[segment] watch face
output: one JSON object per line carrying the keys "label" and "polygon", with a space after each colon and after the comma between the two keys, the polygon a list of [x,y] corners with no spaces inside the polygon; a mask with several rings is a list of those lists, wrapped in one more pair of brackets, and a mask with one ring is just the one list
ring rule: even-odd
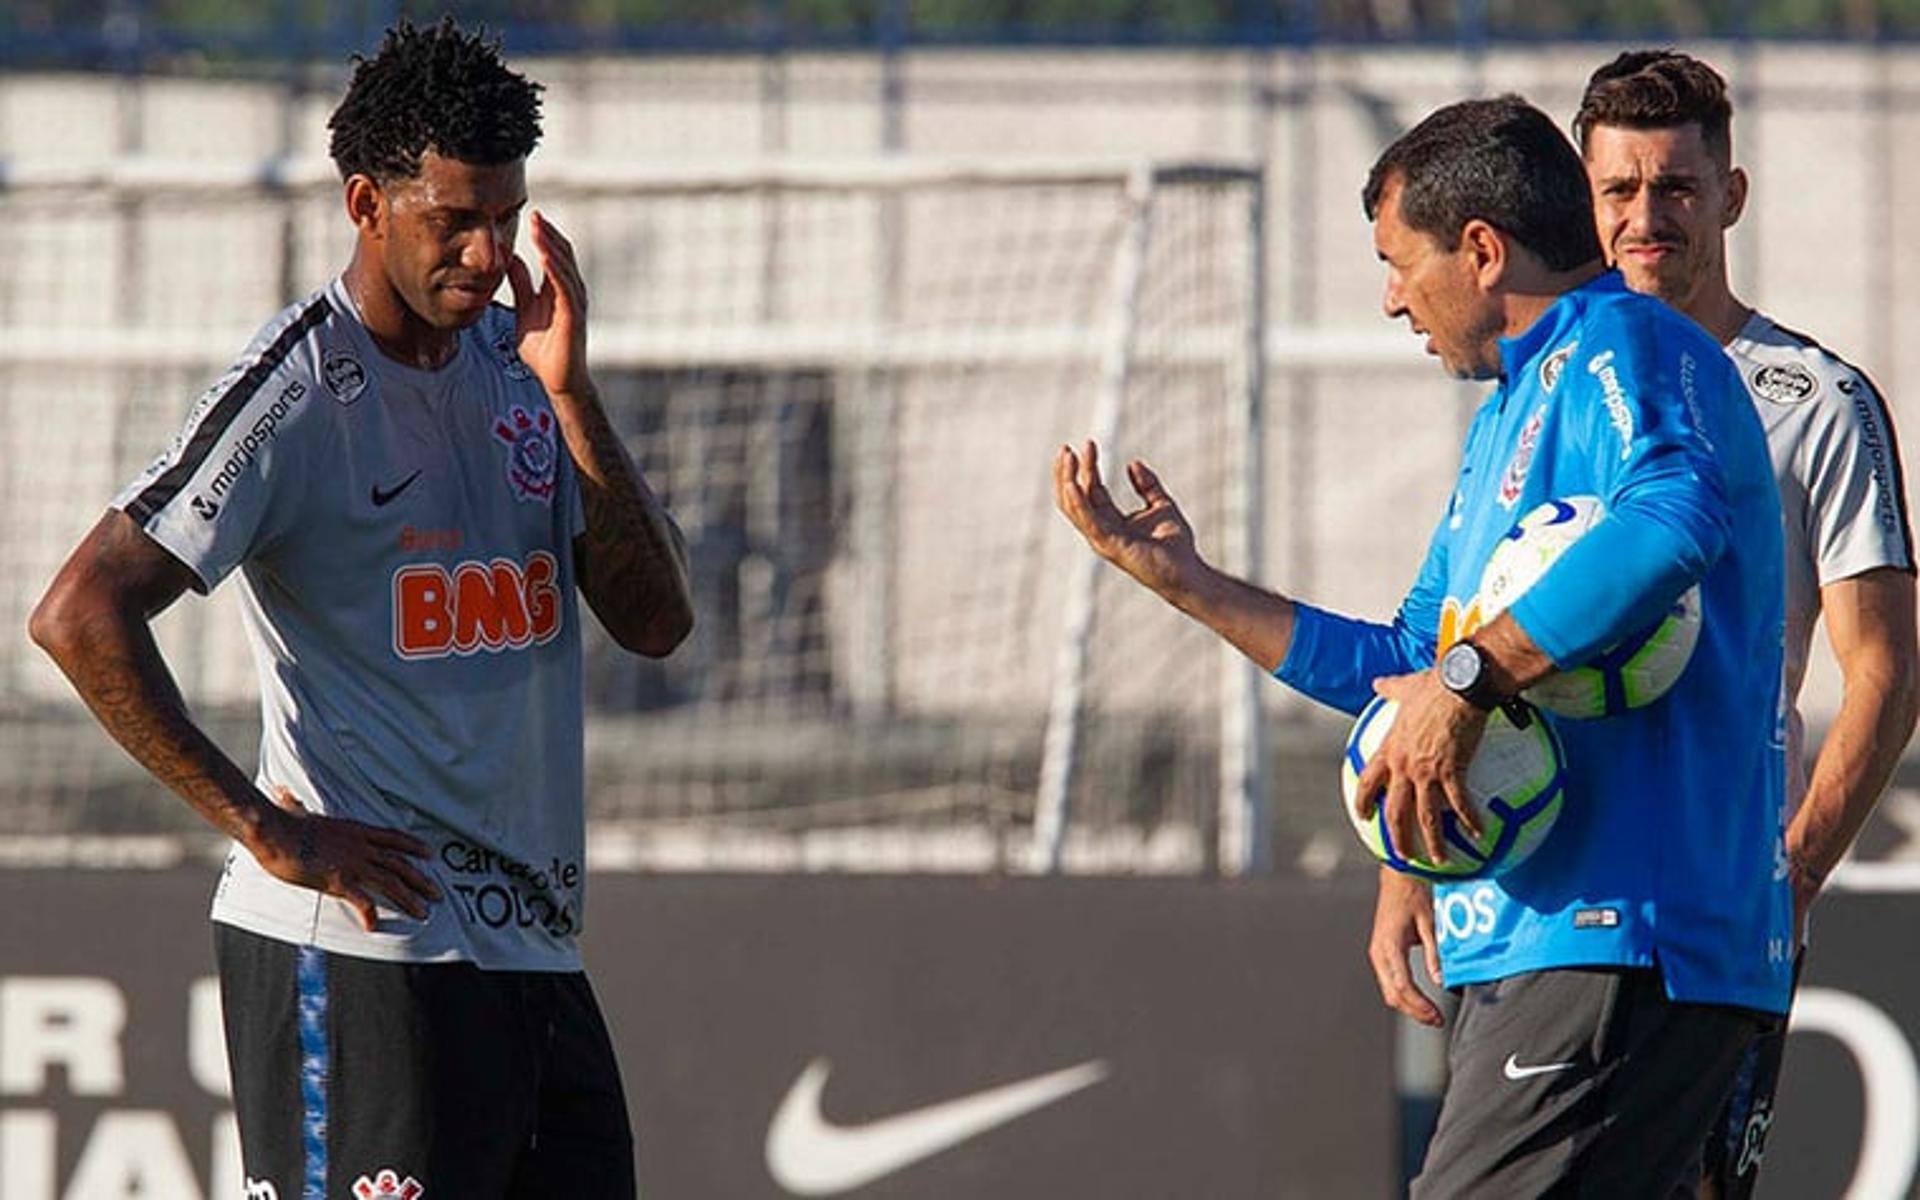
{"label": "watch face", "polygon": [[1464,691],[1472,687],[1479,679],[1482,669],[1482,661],[1477,649],[1469,643],[1461,642],[1451,646],[1442,659],[1440,672],[1442,681],[1450,690]]}

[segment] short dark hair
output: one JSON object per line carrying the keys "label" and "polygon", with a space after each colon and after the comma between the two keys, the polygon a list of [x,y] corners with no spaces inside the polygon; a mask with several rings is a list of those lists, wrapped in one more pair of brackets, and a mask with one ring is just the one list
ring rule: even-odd
{"label": "short dark hair", "polygon": [[1724,78],[1708,64],[1672,49],[1627,51],[1594,71],[1589,80],[1572,126],[1583,154],[1593,127],[1602,125],[1635,129],[1664,129],[1699,124],[1706,148],[1723,167],[1731,166],[1731,107]]}
{"label": "short dark hair", "polygon": [[478,165],[499,165],[528,157],[540,138],[541,85],[505,67],[497,41],[460,29],[449,16],[432,27],[420,28],[403,18],[387,31],[378,52],[371,58],[358,56],[346,94],[330,119],[330,153],[343,178],[362,173],[383,183],[418,176],[423,154],[429,150],[449,158]]}
{"label": "short dark hair", "polygon": [[1482,219],[1530,250],[1555,271],[1569,270],[1601,258],[1588,180],[1579,156],[1549,117],[1517,95],[1462,101],[1437,110],[1391,144],[1374,164],[1362,195],[1367,219],[1375,220],[1387,185],[1400,180],[1400,221],[1450,247],[1457,246],[1466,223]]}

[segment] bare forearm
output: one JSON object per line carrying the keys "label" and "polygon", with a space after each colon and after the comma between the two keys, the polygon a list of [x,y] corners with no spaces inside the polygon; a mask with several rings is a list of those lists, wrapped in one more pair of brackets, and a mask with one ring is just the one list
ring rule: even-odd
{"label": "bare forearm", "polygon": [[1916,675],[1920,670],[1920,650],[1916,649],[1914,576],[1895,568],[1881,568],[1823,586],[1821,593],[1824,620],[1843,680],[1842,703],[1815,764],[1808,793],[1788,833],[1789,858],[1802,893],[1818,887],[1848,849],[1886,785],[1913,730],[1920,700]]}
{"label": "bare forearm", "polygon": [[1270,674],[1285,658],[1290,647],[1294,624],[1294,603],[1286,596],[1263,589],[1198,561],[1179,584],[1159,589],[1162,598],[1230,643]]}
{"label": "bare forearm", "polygon": [[623,645],[643,653],[664,654],[685,637],[693,621],[685,540],[673,519],[647,485],[611,425],[596,394],[590,390],[579,396],[554,398],[562,430],[579,475],[585,525],[581,538],[580,589],[608,629]]}
{"label": "bare forearm", "polygon": [[1789,856],[1797,871],[1823,882],[1851,845],[1892,776],[1914,727],[1916,703],[1913,680],[1889,678],[1848,682],[1844,698],[1815,763],[1807,794],[1786,835]]}
{"label": "bare forearm", "polygon": [[1488,659],[1494,684],[1501,694],[1511,696],[1540,681],[1556,669],[1554,664],[1509,613],[1502,613],[1485,627],[1472,635],[1473,642],[1480,647]]}
{"label": "bare forearm", "polygon": [[222,833],[251,846],[262,822],[272,818],[271,808],[242,770],[195,724],[146,624],[110,612],[71,618],[59,636],[46,638],[44,644],[102,726],[131,756]]}

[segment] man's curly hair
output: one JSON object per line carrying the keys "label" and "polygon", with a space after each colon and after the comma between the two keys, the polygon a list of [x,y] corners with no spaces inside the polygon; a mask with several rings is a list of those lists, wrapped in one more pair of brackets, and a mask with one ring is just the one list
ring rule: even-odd
{"label": "man's curly hair", "polygon": [[371,58],[357,56],[347,93],[329,120],[330,153],[344,179],[357,173],[384,183],[417,176],[426,150],[466,163],[495,166],[528,157],[540,138],[541,85],[505,67],[497,41],[460,29],[449,16],[433,26],[420,29],[404,18],[387,31],[379,52]]}

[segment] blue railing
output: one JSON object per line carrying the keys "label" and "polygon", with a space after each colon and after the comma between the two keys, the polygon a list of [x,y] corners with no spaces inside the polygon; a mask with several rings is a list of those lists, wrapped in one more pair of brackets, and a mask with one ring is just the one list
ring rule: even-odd
{"label": "blue railing", "polygon": [[[753,53],[963,47],[1242,47],[1379,44],[1483,46],[1545,40],[1675,41],[1704,38],[1905,41],[1920,38],[1919,0],[1454,0],[951,0],[484,0],[456,5],[463,21],[485,23],[502,34],[513,53]],[[285,0],[0,0],[0,66],[135,70],[339,59],[377,44],[381,30],[401,15],[431,21],[445,6],[385,0],[338,3]]]}

